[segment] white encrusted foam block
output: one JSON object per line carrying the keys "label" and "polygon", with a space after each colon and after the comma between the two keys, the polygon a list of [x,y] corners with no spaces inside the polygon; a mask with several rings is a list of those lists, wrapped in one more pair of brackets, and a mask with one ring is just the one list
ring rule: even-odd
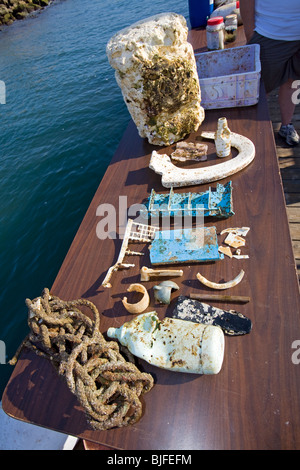
{"label": "white encrusted foam block", "polygon": [[150,17],[118,32],[108,42],[106,52],[110,64],[115,70],[116,80],[121,89],[124,100],[141,137],[147,138],[150,143],[156,145],[169,145],[184,138],[188,134],[197,130],[204,118],[204,111],[201,105],[201,94],[194,53],[191,44],[187,42],[188,28],[184,17],[175,13],[165,13]]}

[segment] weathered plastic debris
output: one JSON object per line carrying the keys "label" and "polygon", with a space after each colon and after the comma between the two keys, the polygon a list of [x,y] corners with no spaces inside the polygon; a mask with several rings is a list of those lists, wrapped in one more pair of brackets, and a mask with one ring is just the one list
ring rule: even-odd
{"label": "weathered plastic debris", "polygon": [[119,328],[109,328],[107,332],[108,337],[117,339],[123,346],[127,347],[132,354],[155,366],[175,372],[182,372],[200,374],[217,374],[221,369],[224,357],[225,340],[223,330],[217,326],[200,324],[183,320],[169,318],[159,319],[155,311],[139,315],[129,322],[125,323]]}
{"label": "weathered plastic debris", "polygon": [[232,232],[231,231],[223,242],[230,246],[234,248],[238,248],[242,246],[245,246],[245,242],[246,243],[244,238]]}
{"label": "weathered plastic debris", "polygon": [[215,137],[215,142],[217,157],[222,158],[229,156],[231,152],[231,132],[228,127],[227,123],[227,119],[224,117],[218,119],[217,132],[216,130]]}
{"label": "weathered plastic debris", "polygon": [[[181,168],[176,166],[171,162],[171,158],[166,154],[159,153],[155,150],[152,152],[149,167],[158,174],[162,175],[161,182],[163,186],[167,188],[174,187],[182,187],[207,183],[225,178],[240,171],[249,165],[253,160],[255,156],[255,147],[252,141],[244,136],[231,132],[231,146],[238,150],[238,155],[228,160],[221,163],[194,169],[188,168]],[[201,137],[214,140],[215,136],[215,132],[202,132]]]}
{"label": "weathered plastic debris", "polygon": [[220,233],[221,235],[225,233],[231,233],[231,232],[240,236],[241,236],[245,237],[248,233],[250,229],[249,227],[237,227],[233,228],[227,228],[221,231]]}
{"label": "weathered plastic debris", "polygon": [[228,247],[220,246],[219,245],[218,251],[222,253],[231,258],[232,258],[233,255],[231,250],[229,246]]}
{"label": "weathered plastic debris", "polygon": [[215,289],[221,290],[230,288],[235,286],[240,283],[244,276],[245,273],[242,269],[239,274],[232,280],[224,283],[218,283],[210,281],[204,277],[204,276],[199,273],[198,272],[196,276],[199,281],[206,286]]}
{"label": "weathered plastic debris", "polygon": [[219,251],[220,252],[227,256],[231,258],[240,259],[249,259],[249,255],[247,255],[241,254],[241,250],[239,249],[238,248],[234,254],[229,246],[224,247],[222,245],[218,247]]}
{"label": "weathered plastic debris", "polygon": [[239,249],[237,249],[235,254],[232,255],[233,258],[240,259],[249,259],[249,255],[245,255],[241,254],[241,250]]}
{"label": "weathered plastic debris", "polygon": [[140,277],[141,281],[150,281],[154,278],[159,278],[164,277],[162,278],[169,277],[181,277],[183,274],[183,270],[165,269],[154,269],[143,266],[140,271]]}
{"label": "weathered plastic debris", "polygon": [[110,282],[112,275],[114,272],[120,269],[133,267],[136,265],[123,262],[126,255],[142,255],[142,253],[129,250],[128,245],[129,242],[150,242],[153,238],[157,227],[142,224],[134,222],[132,219],[128,219],[128,220],[123,240],[117,261],[114,265],[110,267],[101,285],[108,288],[112,287]]}
{"label": "weathered plastic debris", "polygon": [[153,189],[145,204],[146,208],[141,210],[140,213],[143,217],[159,217],[195,216],[203,214],[204,217],[227,218],[234,215],[233,209],[232,192],[232,182],[230,181],[224,185],[218,183],[214,191],[210,187],[207,191],[201,192],[175,193],[172,187],[168,194],[158,193]]}
{"label": "weathered plastic debris", "polygon": [[225,334],[230,335],[242,335],[250,333],[252,326],[251,320],[242,314],[234,310],[227,311],[196,300],[190,299],[184,296],[179,296],[175,308],[171,314],[172,318],[195,322],[197,323],[218,326],[222,329]]}
{"label": "weathered plastic debris", "polygon": [[148,292],[145,287],[141,284],[136,283],[130,285],[127,290],[129,292],[137,292],[142,294],[142,297],[138,302],[134,303],[129,303],[126,296],[123,298],[122,302],[127,311],[132,314],[139,314],[145,311],[148,307],[150,303],[150,298]]}
{"label": "weathered plastic debris", "polygon": [[[227,237],[225,238],[224,242],[227,246],[226,247],[222,246],[219,247],[219,251],[223,253],[231,258],[240,259],[248,259],[249,255],[242,254],[240,248],[240,247],[245,246],[246,242],[244,237],[245,237],[250,229],[249,227],[237,227],[235,228],[228,228],[221,231],[220,235],[228,233]],[[230,247],[235,248],[236,252],[233,254]]]}
{"label": "weathered plastic debris", "polygon": [[176,147],[175,151],[171,153],[171,159],[174,161],[184,162],[191,161],[206,161],[207,157],[208,145],[201,143],[196,143],[181,141],[176,143]]}
{"label": "weathered plastic debris", "polygon": [[153,265],[200,262],[215,261],[223,258],[223,254],[218,251],[218,247],[217,236],[215,227],[200,227],[198,228],[179,229],[173,230],[157,231],[150,247],[150,260]]}
{"label": "weathered plastic debris", "polygon": [[179,287],[175,282],[168,280],[166,281],[162,281],[160,284],[153,287],[155,300],[163,304],[170,304],[171,298],[171,292],[175,291],[179,289]]}

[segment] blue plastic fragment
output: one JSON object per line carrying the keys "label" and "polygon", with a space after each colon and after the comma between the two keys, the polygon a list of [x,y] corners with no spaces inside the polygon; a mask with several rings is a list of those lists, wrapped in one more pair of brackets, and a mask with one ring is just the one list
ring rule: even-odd
{"label": "blue plastic fragment", "polygon": [[216,227],[197,227],[199,228],[179,229],[173,230],[157,231],[150,247],[150,260],[153,265],[157,265],[183,263],[202,262],[215,261],[224,258],[223,254],[218,252],[218,247]]}
{"label": "blue plastic fragment", "polygon": [[204,192],[174,193],[173,187],[168,194],[156,193],[153,189],[145,204],[146,209],[141,210],[141,215],[146,218],[161,216],[162,217],[191,216],[195,216],[203,214],[206,217],[227,218],[234,215],[232,199],[232,182],[230,181],[224,185],[218,183],[215,190],[209,189]]}

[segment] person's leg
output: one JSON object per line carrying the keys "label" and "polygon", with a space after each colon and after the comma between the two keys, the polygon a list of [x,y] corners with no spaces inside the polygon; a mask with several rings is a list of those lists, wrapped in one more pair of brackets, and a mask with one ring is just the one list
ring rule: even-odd
{"label": "person's leg", "polygon": [[291,123],[295,108],[295,105],[292,100],[292,94],[296,91],[292,87],[293,79],[290,79],[286,82],[280,86],[278,100],[280,109],[282,126],[283,125],[285,126]]}
{"label": "person's leg", "polygon": [[295,90],[291,86],[294,80],[300,78],[300,41],[280,41],[267,38],[255,32],[249,42],[249,44],[260,44],[261,76],[264,83],[267,94],[273,90],[279,88],[279,96],[278,101],[280,109],[282,124],[278,134],[290,145],[297,145],[300,140],[298,135],[291,123],[295,108],[295,106],[292,100],[292,95]]}
{"label": "person's leg", "polygon": [[292,96],[295,90],[292,87],[293,79],[290,79],[280,86],[279,91],[278,101],[280,109],[281,117],[282,124],[279,131],[279,135],[290,145],[298,145],[300,141],[300,138],[292,124],[292,120],[295,108],[295,104],[293,103]]}
{"label": "person's leg", "polygon": [[282,125],[279,131],[279,135],[284,138],[289,145],[296,145],[300,143],[300,138],[295,129],[292,123],[292,120],[295,108],[295,102],[293,102],[292,96],[295,91],[294,87],[292,87],[294,81],[300,78],[300,47],[299,41],[295,43],[295,47],[298,48],[293,54],[288,62],[285,70],[285,74],[281,82],[278,99],[279,103],[282,121]]}

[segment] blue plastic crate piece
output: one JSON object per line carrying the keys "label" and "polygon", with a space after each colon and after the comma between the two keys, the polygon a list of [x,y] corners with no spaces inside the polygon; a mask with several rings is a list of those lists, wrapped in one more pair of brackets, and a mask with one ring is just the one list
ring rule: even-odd
{"label": "blue plastic crate piece", "polygon": [[150,260],[153,265],[175,264],[201,262],[216,261],[224,258],[223,254],[218,252],[218,245],[216,227],[197,227],[199,228],[178,229],[172,230],[156,231],[153,242],[149,248],[150,252]]}
{"label": "blue plastic crate piece", "polygon": [[232,197],[232,182],[230,181],[224,185],[218,183],[214,191],[210,187],[207,191],[201,192],[175,193],[171,187],[170,192],[165,194],[161,193],[156,193],[153,189],[145,204],[145,209],[141,209],[141,215],[146,218],[155,217],[161,217],[196,216],[202,215],[205,217],[226,218],[234,215]]}

